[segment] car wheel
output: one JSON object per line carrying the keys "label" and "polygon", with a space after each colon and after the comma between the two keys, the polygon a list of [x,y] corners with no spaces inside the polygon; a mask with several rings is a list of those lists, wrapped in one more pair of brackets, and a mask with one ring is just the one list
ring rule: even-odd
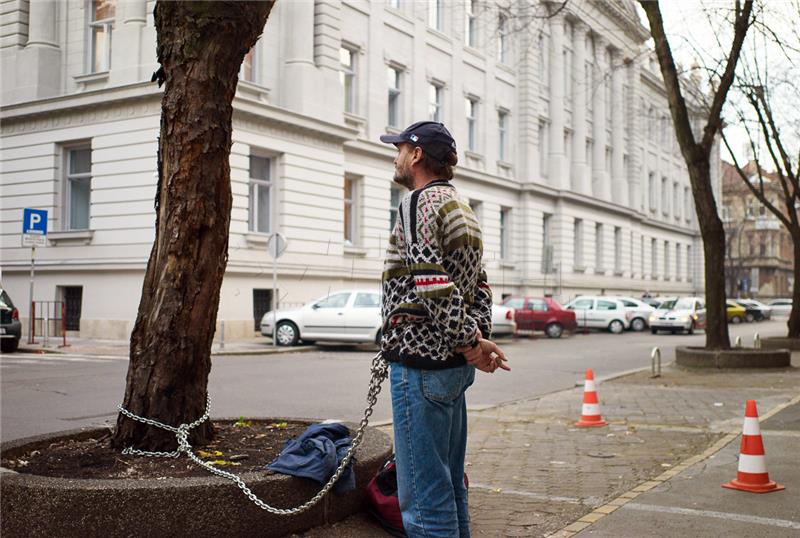
{"label": "car wheel", "polygon": [[624,324],[619,320],[612,320],[609,325],[608,328],[609,331],[614,334],[621,334],[624,330]]}
{"label": "car wheel", "polygon": [[561,337],[563,333],[563,326],[558,323],[549,323],[545,328],[545,332],[548,337],[556,339]]}
{"label": "car wheel", "polygon": [[745,315],[745,319],[748,323],[752,323],[754,320],[755,322],[755,316],[752,314],[747,314]]}
{"label": "car wheel", "polygon": [[631,323],[631,329],[636,332],[640,332],[642,331],[646,328],[646,324],[643,318],[635,318]]}
{"label": "car wheel", "polygon": [[737,324],[741,323],[742,319],[740,316],[733,316],[731,319],[731,323],[736,324]]}
{"label": "car wheel", "polygon": [[658,330],[654,328],[651,328],[651,334],[655,335],[656,333],[657,335]]}
{"label": "car wheel", "polygon": [[695,330],[695,324],[696,323],[692,322],[687,330],[687,334],[692,335],[694,334]]}
{"label": "car wheel", "polygon": [[18,348],[19,340],[15,338],[10,338],[8,339],[4,339],[0,340],[0,350],[7,353],[16,351]]}
{"label": "car wheel", "polygon": [[296,325],[289,321],[282,321],[278,323],[276,331],[277,335],[277,344],[281,346],[292,346],[296,345],[299,339],[299,332]]}

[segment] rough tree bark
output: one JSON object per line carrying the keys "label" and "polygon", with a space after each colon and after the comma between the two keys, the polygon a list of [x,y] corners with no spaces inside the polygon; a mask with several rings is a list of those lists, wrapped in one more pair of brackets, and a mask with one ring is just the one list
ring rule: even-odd
{"label": "rough tree bark", "polygon": [[[158,1],[155,11],[158,59],[162,67],[153,77],[165,81],[158,155],[159,173],[156,200],[156,236],[147,266],[137,318],[131,338],[129,367],[123,404],[130,412],[174,426],[194,421],[205,412],[212,339],[214,334],[221,284],[227,261],[228,235],[232,201],[229,164],[232,124],[232,104],[242,60],[261,34],[274,1],[210,1],[182,2]],[[148,450],[172,450],[178,445],[172,433],[136,422],[119,414],[112,444],[118,448],[130,446]],[[208,420],[192,432],[191,441],[200,445],[213,437],[213,427]]]}
{"label": "rough tree bark", "polygon": [[734,22],[734,36],[723,74],[717,82],[701,141],[695,140],[687,107],[681,88],[678,73],[665,31],[659,3],[651,0],[638,0],[647,16],[654,41],[677,139],[688,170],[703,243],[705,263],[705,288],[707,312],[706,349],[730,349],[726,312],[725,279],[721,277],[725,269],[725,235],[722,222],[718,215],[711,182],[710,169],[710,156],[715,138],[721,127],[721,112],[734,77],[744,38],[751,23],[752,0],[746,0],[743,7],[736,1],[736,18]]}

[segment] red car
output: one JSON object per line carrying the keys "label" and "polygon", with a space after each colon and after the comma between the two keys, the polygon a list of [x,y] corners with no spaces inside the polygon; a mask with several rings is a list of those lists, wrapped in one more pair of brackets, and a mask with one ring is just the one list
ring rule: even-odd
{"label": "red car", "polygon": [[550,338],[560,338],[564,330],[573,331],[577,329],[577,324],[575,312],[565,309],[556,301],[549,297],[510,297],[505,300],[504,305],[515,309],[515,320],[518,330],[543,331]]}

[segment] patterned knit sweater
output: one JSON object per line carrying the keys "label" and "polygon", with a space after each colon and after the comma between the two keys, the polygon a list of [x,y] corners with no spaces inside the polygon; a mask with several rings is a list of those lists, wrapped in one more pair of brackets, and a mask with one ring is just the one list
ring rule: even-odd
{"label": "patterned knit sweater", "polygon": [[382,334],[381,349],[387,360],[422,369],[438,369],[459,366],[465,363],[463,355],[454,351],[455,347],[475,344],[477,327],[486,338],[491,334],[491,315],[492,293],[486,281],[486,274],[481,265],[483,249],[479,224],[471,208],[460,200],[455,188],[446,180],[436,180],[406,195],[400,204],[397,221],[389,243],[382,278]]}

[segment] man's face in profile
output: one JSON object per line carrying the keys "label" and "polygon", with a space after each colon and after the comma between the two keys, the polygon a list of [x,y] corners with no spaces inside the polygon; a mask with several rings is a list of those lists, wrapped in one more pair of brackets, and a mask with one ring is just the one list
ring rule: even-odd
{"label": "man's face in profile", "polygon": [[395,158],[394,163],[395,168],[393,181],[407,188],[408,190],[412,190],[414,184],[411,165],[414,154],[414,147],[410,144],[406,143],[402,143],[397,146],[398,152]]}

